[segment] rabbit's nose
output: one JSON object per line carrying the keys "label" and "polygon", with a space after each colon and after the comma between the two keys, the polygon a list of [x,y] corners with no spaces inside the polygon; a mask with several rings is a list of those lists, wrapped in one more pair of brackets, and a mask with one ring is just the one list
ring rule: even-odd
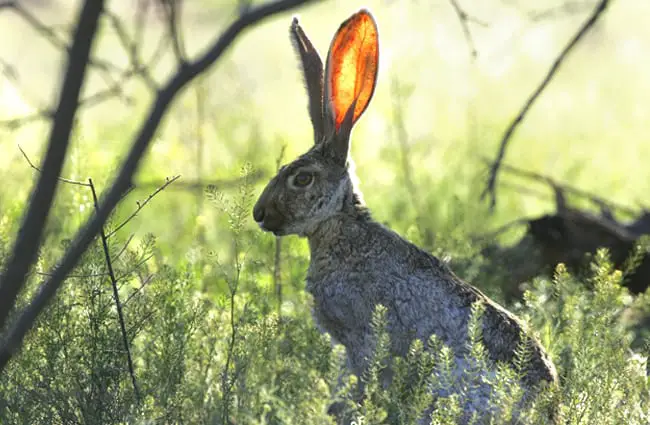
{"label": "rabbit's nose", "polygon": [[253,217],[255,221],[259,223],[263,222],[265,215],[265,208],[258,204],[254,206],[253,211]]}

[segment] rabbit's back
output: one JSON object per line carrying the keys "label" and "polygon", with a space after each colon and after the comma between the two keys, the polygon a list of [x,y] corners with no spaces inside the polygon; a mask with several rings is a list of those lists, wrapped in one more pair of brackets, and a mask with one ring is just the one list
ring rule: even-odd
{"label": "rabbit's back", "polygon": [[[319,229],[319,233],[310,237],[311,261],[307,279],[307,288],[314,296],[314,315],[320,326],[346,347],[355,373],[361,373],[374,348],[371,324],[371,318],[376,305],[381,304],[387,308],[387,324],[394,354],[405,356],[413,339],[417,338],[426,342],[433,333],[461,359],[467,352],[467,331],[473,304],[480,300],[485,306],[483,317],[483,341],[491,361],[512,361],[523,328],[516,317],[490,300],[478,290],[457,278],[444,263],[405,240],[392,231],[366,217],[347,220],[332,219]],[[541,347],[534,339],[529,339],[531,360],[524,383],[532,385],[542,380],[552,381],[556,379],[554,368]]]}

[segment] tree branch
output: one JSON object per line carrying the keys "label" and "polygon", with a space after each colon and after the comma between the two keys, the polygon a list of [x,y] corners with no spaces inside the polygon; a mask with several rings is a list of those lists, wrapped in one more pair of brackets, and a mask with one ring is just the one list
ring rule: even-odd
{"label": "tree branch", "polygon": [[489,195],[490,197],[490,208],[493,210],[496,204],[496,181],[498,172],[504,157],[507,146],[516,129],[523,120],[525,116],[534,103],[551,81],[568,55],[577,44],[594,25],[605,10],[609,4],[609,0],[601,0],[596,7],[589,18],[581,27],[555,60],[545,77],[525,103],[523,107],[511,123],[505,132],[501,140],[497,156],[490,169],[487,185],[481,196],[482,199]]}
{"label": "tree branch", "polygon": [[[104,0],[86,0],[78,18],[73,44],[70,51],[58,106],[54,116],[54,122],[50,133],[47,151],[43,164],[40,168],[42,171],[24,218],[10,257],[0,280],[0,329],[4,328],[7,319],[15,303],[18,294],[24,283],[28,271],[35,260],[39,249],[47,217],[52,204],[70,139],[79,98],[89,60],[93,41],[98,27],[98,23],[104,4]],[[2,349],[12,350],[11,346],[3,346]]]}
{"label": "tree branch", "polygon": [[[133,176],[161,121],[175,97],[186,85],[220,58],[224,52],[240,34],[249,27],[275,14],[286,11],[306,3],[311,0],[278,0],[251,9],[235,20],[215,42],[196,60],[179,69],[157,94],[146,120],[137,134],[130,151],[111,187],[106,195],[100,203],[97,213],[90,218],[76,236],[50,278],[43,283],[29,305],[21,313],[11,328],[7,332],[0,350],[0,372],[4,368],[13,354],[19,347],[26,334],[32,327],[37,317],[61,285],[67,275],[76,265],[82,255],[99,232],[125,191],[130,187]],[[23,274],[13,273],[15,280],[11,280],[19,288],[23,284],[28,265],[33,261],[33,254],[31,259],[21,270]],[[89,45],[92,38],[86,35],[95,33],[87,31],[84,39]],[[10,308],[15,298],[8,303],[3,296],[0,300]],[[98,0],[92,1],[88,0],[86,4],[97,5],[103,3]],[[65,79],[72,79],[69,74]],[[75,103],[70,107],[74,110]],[[97,16],[94,20],[96,26]]]}

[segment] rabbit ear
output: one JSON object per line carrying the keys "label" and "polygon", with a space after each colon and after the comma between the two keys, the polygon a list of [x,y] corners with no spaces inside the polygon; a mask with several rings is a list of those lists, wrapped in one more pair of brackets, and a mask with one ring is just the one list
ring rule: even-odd
{"label": "rabbit ear", "polygon": [[343,156],[346,160],[349,143],[349,138],[352,127],[366,109],[373,95],[377,79],[379,47],[378,42],[378,32],[376,23],[369,11],[362,9],[342,23],[331,43],[327,61],[325,88],[326,123],[335,134],[334,141],[336,145],[337,156]]}
{"label": "rabbit ear", "polygon": [[320,56],[299,24],[297,17],[294,17],[291,26],[290,32],[292,43],[300,58],[304,77],[309,99],[309,112],[314,131],[314,137],[315,143],[319,143],[323,140],[325,132],[325,126],[323,116],[323,66]]}

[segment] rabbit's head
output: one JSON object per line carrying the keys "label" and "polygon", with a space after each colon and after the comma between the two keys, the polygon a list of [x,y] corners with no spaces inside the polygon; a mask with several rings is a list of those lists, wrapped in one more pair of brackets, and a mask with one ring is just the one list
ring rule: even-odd
{"label": "rabbit's head", "polygon": [[331,43],[324,73],[321,58],[294,17],[291,27],[291,38],[300,58],[309,97],[308,107],[314,133],[314,144],[310,150],[291,163],[282,167],[277,175],[270,181],[258,200],[253,211],[254,218],[261,228],[277,235],[298,234],[303,236],[312,233],[322,221],[349,208],[356,208],[360,200],[353,190],[353,176],[348,159],[349,144],[352,127],[366,109],[373,95],[376,82],[378,65],[378,35],[376,23],[368,10],[360,10],[341,24]]}

